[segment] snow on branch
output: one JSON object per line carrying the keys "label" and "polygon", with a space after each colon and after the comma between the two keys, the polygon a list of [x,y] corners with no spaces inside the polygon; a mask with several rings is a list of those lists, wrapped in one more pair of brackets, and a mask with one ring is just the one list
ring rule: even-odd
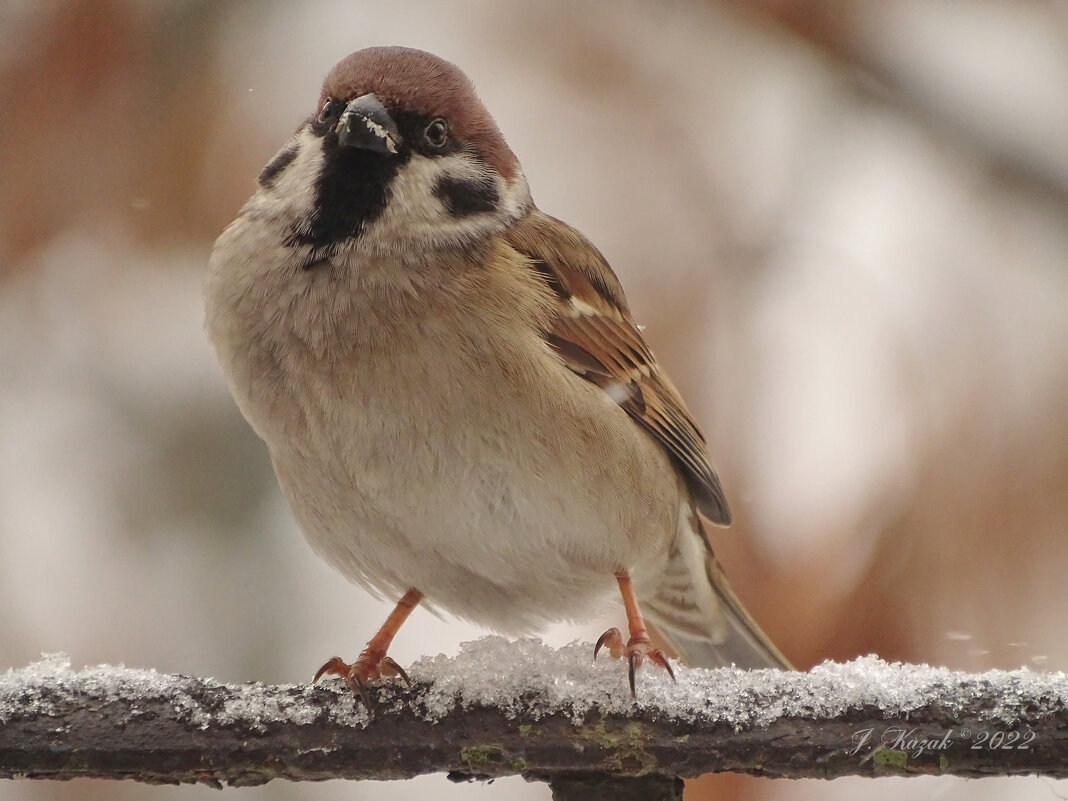
{"label": "snow on branch", "polygon": [[943,774],[978,776],[1038,773],[1068,777],[1068,680],[1064,673],[1037,673],[1026,669],[970,674],[863,658],[848,664],[826,663],[806,672],[677,669],[677,684],[661,670],[646,666],[639,675],[637,703],[630,698],[623,663],[609,659],[591,660],[592,646],[577,643],[556,651],[536,641],[489,637],[464,645],[458,657],[423,658],[409,669],[413,687],[387,681],[377,688],[374,720],[339,681],[308,685],[221,684],[212,680],[105,666],[72,671],[67,658],[58,656],[0,675],[0,777],[64,779],[94,777],[161,783],[258,784],[274,779],[401,779],[436,771],[474,779],[514,775],[553,781],[555,789],[586,780],[666,781],[714,771],[736,771],[774,778]]}

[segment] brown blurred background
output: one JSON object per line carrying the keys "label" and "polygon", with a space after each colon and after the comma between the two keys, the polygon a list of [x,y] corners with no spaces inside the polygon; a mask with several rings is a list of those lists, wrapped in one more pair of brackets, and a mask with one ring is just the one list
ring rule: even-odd
{"label": "brown blurred background", "polygon": [[[523,162],[539,206],[581,228],[609,256],[652,343],[704,426],[739,522],[716,541],[740,594],[798,666],[864,654],[971,670],[993,667],[1063,670],[1068,663],[1064,579],[1068,534],[1068,3],[1009,0],[567,2],[272,2],[3,0],[0,13],[0,671],[64,650],[76,665],[110,662],[235,680],[302,681],[331,653],[355,654],[386,610],[330,571],[304,544],[276,490],[264,450],[235,411],[202,334],[199,283],[212,242],[252,190],[256,174],[314,104],[322,74],[349,51],[375,43],[432,49],[466,69]],[[1068,790],[1042,779],[965,781],[938,779],[771,782],[724,775],[691,784],[688,799],[1047,798]],[[399,784],[274,785],[226,794],[258,799],[548,798],[548,789],[514,780],[455,788],[439,776]],[[106,784],[0,783],[0,799],[215,799],[214,790]],[[402,663],[456,647],[479,630],[418,612],[392,652]],[[592,620],[547,631],[549,642],[595,638],[607,621]]]}

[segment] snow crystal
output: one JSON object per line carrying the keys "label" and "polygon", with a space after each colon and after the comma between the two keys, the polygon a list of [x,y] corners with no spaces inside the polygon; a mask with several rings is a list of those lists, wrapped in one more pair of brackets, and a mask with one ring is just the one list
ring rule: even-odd
{"label": "snow crystal", "polygon": [[259,683],[232,685],[181,675],[161,674],[156,671],[104,665],[73,670],[65,654],[44,654],[42,660],[22,669],[10,669],[0,676],[0,726],[16,716],[60,714],[62,707],[78,698],[111,703],[156,700],[167,700],[171,705],[176,717],[196,727],[207,728],[212,722],[239,723],[259,732],[272,723],[312,724],[325,714],[334,722],[344,725],[366,724],[369,717],[353,698],[344,698],[326,708],[313,698],[320,689],[310,685],[266,685]]}
{"label": "snow crystal", "polygon": [[[1068,679],[1063,672],[1043,673],[1027,669],[969,674],[923,665],[891,664],[871,655],[843,664],[827,662],[805,671],[675,668],[677,683],[661,668],[647,663],[637,676],[637,700],[630,696],[625,662],[604,656],[593,662],[591,644],[578,642],[555,650],[536,640],[487,637],[462,645],[458,656],[423,657],[407,670],[414,686],[408,691],[399,680],[383,681],[375,690],[379,710],[411,708],[428,721],[437,721],[452,713],[477,707],[495,707],[511,718],[535,719],[561,713],[577,724],[592,714],[627,716],[649,715],[689,723],[725,722],[737,729],[765,726],[781,717],[835,718],[850,709],[870,708],[895,718],[932,704],[953,715],[977,696],[992,699],[982,712],[987,719],[1011,725],[1026,709],[1030,716],[1068,703]],[[47,655],[38,663],[0,675],[0,725],[15,715],[57,713],[60,701],[78,696],[117,700],[165,698],[172,702],[176,715],[196,726],[207,726],[211,720],[241,723],[259,732],[270,723],[311,725],[323,720],[346,726],[365,726],[370,719],[361,702],[339,681],[313,685],[220,684],[212,681],[121,667],[98,666],[74,671],[64,655]]]}
{"label": "snow crystal", "polygon": [[1010,723],[1025,702],[1040,699],[1062,704],[1068,700],[1068,680],[1063,673],[1039,673],[1026,669],[967,674],[922,665],[890,664],[872,655],[844,664],[826,662],[806,672],[760,670],[675,668],[676,683],[661,669],[647,663],[637,677],[637,700],[631,698],[623,662],[607,658],[592,662],[592,645],[574,643],[556,651],[535,640],[510,641],[495,636],[463,644],[459,656],[422,658],[408,670],[412,680],[425,688],[419,701],[429,719],[440,718],[456,707],[495,706],[512,716],[538,717],[563,711],[579,723],[592,710],[611,715],[638,715],[644,711],[684,722],[724,721],[737,728],[767,725],[781,716],[834,718],[848,709],[875,707],[898,715],[936,703],[958,711],[969,698],[979,694],[997,699],[987,716]]}

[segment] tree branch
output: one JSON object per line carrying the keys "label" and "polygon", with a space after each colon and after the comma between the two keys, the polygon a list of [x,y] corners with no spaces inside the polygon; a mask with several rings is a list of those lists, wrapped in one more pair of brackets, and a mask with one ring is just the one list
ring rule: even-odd
{"label": "tree branch", "polygon": [[71,671],[63,659],[55,657],[0,677],[0,777],[62,779],[93,777],[160,783],[259,784],[272,780],[403,779],[430,772],[448,772],[458,779],[515,775],[553,781],[556,798],[570,798],[568,787],[582,786],[582,797],[598,797],[589,788],[610,786],[605,797],[623,798],[616,781],[639,776],[661,789],[642,789],[642,799],[677,798],[677,779],[720,770],[789,778],[939,774],[973,777],[1037,773],[1068,777],[1068,680],[1063,673],[1043,674],[1026,670],[969,674],[909,665],[888,665],[871,656],[845,665],[827,663],[807,672],[678,669],[677,685],[658,669],[646,667],[639,678],[638,704],[630,700],[622,664],[611,660],[592,663],[590,646],[573,645],[556,652],[536,642],[487,638],[465,645],[459,657],[423,659],[411,668],[412,688],[386,682],[378,688],[374,720],[340,682],[312,685],[223,684],[211,680],[108,667]]}

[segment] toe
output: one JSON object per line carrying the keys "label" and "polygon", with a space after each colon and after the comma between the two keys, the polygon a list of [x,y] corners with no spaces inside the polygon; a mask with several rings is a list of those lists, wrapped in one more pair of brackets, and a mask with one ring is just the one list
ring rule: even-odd
{"label": "toe", "polygon": [[628,661],[628,676],[632,697],[636,697],[635,680],[636,671],[643,665],[646,659],[666,670],[674,682],[675,678],[673,670],[666,656],[661,650],[654,647],[650,639],[644,638],[632,638],[627,644],[625,651]]}
{"label": "toe", "polygon": [[347,677],[353,667],[343,661],[340,657],[334,656],[319,668],[313,679],[313,683],[318,681],[320,677],[325,674],[334,675],[341,677]]}
{"label": "toe", "polygon": [[677,681],[674,674],[671,664],[665,654],[660,649],[651,649],[647,655],[649,660],[666,670],[673,681]]}
{"label": "toe", "polygon": [[411,681],[405,670],[394,660],[390,657],[386,656],[378,663],[378,674],[383,677],[400,677],[408,687],[411,687]]}

